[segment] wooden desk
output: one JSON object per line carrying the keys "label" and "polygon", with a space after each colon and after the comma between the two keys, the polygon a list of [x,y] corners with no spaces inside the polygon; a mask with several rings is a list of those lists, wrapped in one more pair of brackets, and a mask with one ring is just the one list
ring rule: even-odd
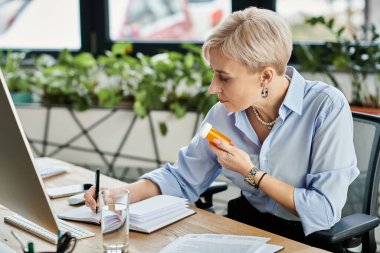
{"label": "wooden desk", "polygon": [[[158,252],[165,246],[179,237],[191,233],[212,233],[229,234],[248,235],[268,237],[272,238],[269,243],[285,246],[281,252],[296,252],[300,253],[325,252],[325,251],[264,231],[200,209],[192,207],[198,213],[150,234],[146,234],[134,232],[130,232],[130,241],[129,252],[133,253],[148,252]],[[10,233],[11,230],[16,230],[25,241],[33,241],[37,251],[41,250],[54,250],[54,245],[31,235],[13,226],[4,223],[4,216],[13,213],[0,205],[0,240],[18,252],[22,252],[19,245]],[[44,180],[47,187],[67,185],[77,183],[94,183],[94,172],[78,167],[72,167],[68,173],[52,177]],[[102,245],[99,226],[81,223],[75,223],[78,225],[83,226],[96,233],[95,237],[79,240],[74,252],[83,253],[90,253],[102,252]],[[71,208],[67,203],[67,198],[60,198],[52,201],[56,213],[60,213]],[[102,186],[116,187],[125,183],[115,179],[102,175],[100,180]]]}

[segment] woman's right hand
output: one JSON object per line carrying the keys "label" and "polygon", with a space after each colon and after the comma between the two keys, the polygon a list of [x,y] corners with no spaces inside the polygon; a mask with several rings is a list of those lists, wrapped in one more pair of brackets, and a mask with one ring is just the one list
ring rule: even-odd
{"label": "woman's right hand", "polygon": [[[133,203],[161,194],[160,187],[152,181],[148,179],[142,179],[130,184],[126,184],[122,186],[113,188],[101,188],[100,192],[103,192],[104,201],[107,202],[108,199],[112,198],[112,196],[116,196],[121,194],[125,194],[127,191],[131,193],[130,199],[130,203]],[[99,192],[99,197],[97,201],[95,201],[95,187],[93,186],[85,193],[84,197],[86,206],[90,207],[92,211],[96,212],[95,211],[97,206],[100,207],[100,198],[101,194]]]}
{"label": "woman's right hand", "polygon": [[[94,213],[96,209],[97,206],[98,208],[99,211],[100,201],[100,197],[101,195],[99,191],[99,193],[97,201],[95,201],[95,188],[93,185],[84,195],[85,201],[85,205],[91,208],[91,209]],[[100,191],[103,193],[104,201],[107,202],[108,202],[111,197],[125,192],[126,187],[120,187],[118,188],[113,188],[111,189],[103,188],[102,187]]]}
{"label": "woman's right hand", "polygon": [[94,213],[96,209],[96,206],[99,206],[99,197],[97,202],[96,200],[95,202],[95,188],[93,185],[89,190],[88,189],[84,195],[85,201],[85,205],[91,208],[91,209]]}

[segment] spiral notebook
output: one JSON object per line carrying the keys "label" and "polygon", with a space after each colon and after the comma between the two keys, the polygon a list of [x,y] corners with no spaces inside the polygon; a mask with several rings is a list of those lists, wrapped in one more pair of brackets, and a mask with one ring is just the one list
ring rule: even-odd
{"label": "spiral notebook", "polygon": [[[150,233],[175,222],[191,215],[195,213],[195,211],[188,208],[188,201],[185,199],[177,197],[165,195],[160,195],[135,203],[130,205],[129,212],[129,216],[130,230],[146,233]],[[59,218],[63,219],[83,222],[96,224],[100,224],[100,215],[93,212],[86,206],[82,206],[57,215]]]}

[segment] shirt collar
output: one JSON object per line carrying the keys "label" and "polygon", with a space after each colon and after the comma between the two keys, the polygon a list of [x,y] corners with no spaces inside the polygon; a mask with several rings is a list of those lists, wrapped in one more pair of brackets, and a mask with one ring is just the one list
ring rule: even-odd
{"label": "shirt collar", "polygon": [[[290,111],[289,110],[293,111],[300,115],[302,114],[303,101],[305,90],[305,80],[294,67],[288,66],[286,71],[286,75],[288,75],[291,79],[289,87],[287,93],[283,102],[280,108],[279,115],[283,120]],[[235,125],[240,128],[242,128],[244,124],[245,110],[237,112],[229,112],[228,114],[229,116],[234,115],[235,117]]]}
{"label": "shirt collar", "polygon": [[289,87],[283,103],[280,108],[280,114],[281,118],[284,118],[287,113],[286,107],[287,108],[295,112],[300,115],[302,114],[303,101],[305,89],[305,80],[297,71],[294,67],[287,67],[286,73],[291,79]]}

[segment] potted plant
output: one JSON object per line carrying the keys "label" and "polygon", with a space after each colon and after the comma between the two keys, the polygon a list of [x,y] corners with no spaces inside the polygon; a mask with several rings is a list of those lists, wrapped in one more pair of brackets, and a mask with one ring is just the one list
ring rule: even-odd
{"label": "potted plant", "polygon": [[96,84],[95,76],[98,70],[95,58],[91,54],[83,53],[74,56],[67,50],[63,50],[56,59],[49,55],[44,54],[34,59],[35,61],[35,70],[31,79],[31,85],[35,88],[35,92],[40,96],[40,103],[52,105],[67,105],[77,110],[82,111],[92,106],[95,106],[94,101],[95,96],[94,91]]}
{"label": "potted plant", "polygon": [[[154,109],[171,111],[177,118],[181,118],[185,115],[187,111],[195,111],[204,114],[209,110],[211,106],[217,102],[216,97],[208,95],[208,87],[212,78],[212,72],[204,62],[201,56],[201,48],[190,45],[183,45],[189,51],[184,54],[176,52],[166,52],[150,57],[140,54],[136,55],[141,63],[144,70],[141,79],[136,88],[135,93],[134,111],[141,117],[145,117],[150,110]],[[165,122],[161,121],[160,126],[161,133],[165,134],[167,130]]]}
{"label": "potted plant", "polygon": [[7,81],[7,84],[13,100],[16,103],[28,103],[32,102],[32,95],[29,80],[29,73],[27,68],[22,68],[21,65],[22,61],[26,58],[26,52],[12,52],[10,51],[4,56],[0,50],[0,68],[2,69],[4,76]]}
{"label": "potted plant", "polygon": [[[207,91],[213,75],[211,70],[204,62],[201,56],[201,48],[190,45],[183,45],[188,53],[183,53],[168,51],[150,57],[137,52],[137,57],[133,57],[128,54],[131,50],[131,44],[127,43],[114,44],[112,50],[96,58],[88,53],[72,54],[67,50],[63,50],[56,59],[49,55],[42,55],[34,59],[36,68],[31,78],[31,82],[34,87],[34,91],[38,94],[43,104],[56,105],[66,105],[80,111],[93,107],[102,107],[111,108],[130,105],[138,117],[143,118],[147,116],[151,110],[167,110],[180,119],[189,111],[194,111],[204,114],[217,100],[215,96],[209,96]],[[165,135],[168,129],[165,121],[159,121],[160,132]]]}
{"label": "potted plant", "polygon": [[114,167],[150,169],[175,160],[179,149],[188,143],[193,136],[203,114],[218,100],[215,96],[209,96],[206,92],[214,74],[201,58],[201,50],[198,46],[183,45],[188,50],[184,53],[165,51],[158,55],[150,56],[137,53],[137,57],[130,56],[131,44],[114,44],[111,51],[96,57],[86,53],[73,54],[64,49],[56,59],[49,55],[41,55],[33,58],[35,66],[30,78],[34,93],[39,96],[43,106],[18,106],[17,109],[29,139],[37,156],[50,156],[78,164],[112,168]]}
{"label": "potted plant", "polygon": [[[380,61],[380,51],[379,36],[374,25],[362,26],[361,31],[357,33],[352,33],[348,35],[351,39],[347,38],[347,29],[344,27],[335,27],[335,18],[327,19],[323,17],[314,17],[306,20],[306,22],[314,26],[321,25],[331,32],[335,40],[324,42],[321,46],[313,47],[303,44],[296,47],[295,52],[297,58],[300,64],[300,69],[305,71],[318,72],[326,74],[330,80],[337,88],[342,89],[341,79],[336,78],[336,73],[339,72],[347,73],[350,77],[351,87],[351,106],[355,111],[359,107],[380,108],[380,93],[379,86],[380,77],[379,73]],[[369,76],[375,76],[373,82],[369,82]]]}

